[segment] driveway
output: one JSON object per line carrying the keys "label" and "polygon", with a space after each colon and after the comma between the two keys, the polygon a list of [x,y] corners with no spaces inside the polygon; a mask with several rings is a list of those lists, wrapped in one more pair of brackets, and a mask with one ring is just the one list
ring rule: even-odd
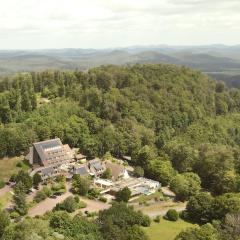
{"label": "driveway", "polygon": [[[65,200],[68,197],[73,195],[71,192],[67,191],[66,193],[60,196],[59,196],[55,199],[48,198],[35,206],[28,211],[28,215],[31,217],[34,217],[38,215],[43,215],[48,211],[52,211],[56,204],[61,202]],[[86,203],[88,207],[78,210],[84,212],[86,211],[91,212],[97,212],[100,210],[106,209],[110,207],[112,205],[98,201],[80,197],[80,200]]]}
{"label": "driveway", "polygon": [[67,191],[66,193],[62,194],[63,195],[57,197],[56,199],[48,198],[45,200],[39,203],[35,206],[33,208],[29,209],[28,214],[30,217],[34,217],[38,215],[43,215],[48,211],[52,211],[54,207],[55,207],[57,203],[59,203],[63,201],[68,197],[74,195],[71,192]]}

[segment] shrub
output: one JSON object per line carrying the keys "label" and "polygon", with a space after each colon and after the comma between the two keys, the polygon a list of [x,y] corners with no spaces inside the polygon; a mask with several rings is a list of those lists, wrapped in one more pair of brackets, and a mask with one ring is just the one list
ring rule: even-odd
{"label": "shrub", "polygon": [[76,201],[75,203],[74,197],[71,196],[67,198],[61,203],[58,203],[55,208],[55,210],[59,211],[60,210],[64,210],[70,213],[74,212],[76,210],[77,206]]}
{"label": "shrub", "polygon": [[87,207],[87,204],[85,202],[81,201],[80,200],[77,204],[77,207],[78,209]]}
{"label": "shrub", "polygon": [[106,198],[102,196],[100,196],[99,199],[100,201],[106,203],[107,202],[107,198]]}
{"label": "shrub", "polygon": [[20,170],[16,176],[15,180],[17,182],[15,183],[19,183],[21,182],[25,190],[25,192],[30,189],[32,188],[33,184],[32,177],[26,172],[22,170]]}
{"label": "shrub", "polygon": [[190,220],[188,214],[189,213],[185,210],[181,212],[180,211],[179,216],[180,218],[186,221],[189,221]]}
{"label": "shrub", "polygon": [[60,195],[65,193],[66,191],[66,189],[61,189],[58,191],[56,191],[56,194],[60,194]]}
{"label": "shrub", "polygon": [[89,199],[95,199],[99,197],[100,193],[100,191],[94,188],[93,188],[91,189],[90,189],[87,195]]}
{"label": "shrub", "polygon": [[142,218],[141,222],[141,226],[145,227],[149,227],[151,223],[151,220],[149,216],[145,215],[143,215]]}
{"label": "shrub", "polygon": [[88,178],[80,177],[80,175],[74,175],[73,178],[72,186],[73,188],[73,192],[83,196],[86,196],[90,189],[90,184],[91,184],[89,179]]}
{"label": "shrub", "polygon": [[55,183],[53,184],[52,185],[51,190],[55,192],[56,191],[60,190],[61,188],[61,184]]}
{"label": "shrub", "polygon": [[154,222],[159,223],[160,223],[160,221],[161,217],[159,215],[154,218]]}
{"label": "shrub", "polygon": [[128,202],[131,196],[131,191],[128,187],[124,187],[123,189],[118,191],[116,194],[116,201],[119,202],[123,201],[124,202]]}
{"label": "shrub", "polygon": [[96,212],[90,212],[86,213],[86,214],[88,218],[97,216],[99,214]]}
{"label": "shrub", "polygon": [[75,202],[78,203],[80,202],[80,199],[78,195],[75,195],[74,198]]}
{"label": "shrub", "polygon": [[42,180],[41,175],[39,173],[35,173],[33,176],[33,184],[35,188],[39,188],[38,187]]}
{"label": "shrub", "polygon": [[17,163],[16,166],[16,167],[21,168],[22,168],[24,164],[23,165],[23,161],[22,163],[21,161]]}
{"label": "shrub", "polygon": [[66,189],[66,188],[64,183],[54,183],[52,186],[51,190],[56,193],[63,194],[61,193],[65,193]]}
{"label": "shrub", "polygon": [[166,214],[165,218],[170,221],[177,221],[179,217],[179,216],[178,212],[174,209],[169,209],[167,213]]}
{"label": "shrub", "polygon": [[16,182],[16,180],[17,174],[12,174],[9,180],[11,182]]}
{"label": "shrub", "polygon": [[44,192],[47,197],[50,197],[52,195],[52,191],[49,187],[45,186],[44,186],[42,191]]}
{"label": "shrub", "polygon": [[43,191],[39,191],[39,193],[38,191],[35,197],[34,196],[34,201],[38,203],[46,199],[47,197],[47,196]]}
{"label": "shrub", "polygon": [[11,211],[10,217],[11,219],[15,219],[21,216],[20,215],[18,212],[14,211],[12,213]]}
{"label": "shrub", "polygon": [[10,219],[9,215],[6,211],[2,210],[0,210],[0,239],[4,239],[2,238],[6,228],[10,225]]}

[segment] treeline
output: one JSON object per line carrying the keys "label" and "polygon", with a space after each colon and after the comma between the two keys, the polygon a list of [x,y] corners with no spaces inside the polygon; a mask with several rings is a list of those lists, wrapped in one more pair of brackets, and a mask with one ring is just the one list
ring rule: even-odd
{"label": "treeline", "polygon": [[9,123],[15,121],[19,115],[23,112],[28,112],[33,110],[36,109],[37,105],[37,100],[32,79],[32,77],[28,74],[23,74],[16,76],[12,81],[12,82],[7,79],[4,79],[4,81],[0,83],[6,86],[1,85],[0,104],[0,119],[3,124]]}
{"label": "treeline", "polygon": [[93,112],[99,117],[113,122],[117,122],[123,118],[134,118],[139,122],[150,128],[154,128],[157,132],[162,131],[165,127],[182,128],[187,126],[194,121],[207,115],[212,116],[229,112],[239,109],[239,91],[226,89],[224,84],[211,81],[205,76],[200,73],[183,67],[179,67],[168,65],[136,65],[132,67],[124,67],[110,66],[97,68],[93,69],[86,73],[82,72],[52,72],[48,71],[39,73],[31,73],[20,74],[10,78],[6,78],[1,81],[0,90],[5,93],[6,101],[9,102],[9,106],[12,111],[19,110],[19,104],[22,111],[28,111],[35,108],[35,103],[28,100],[36,93],[40,93],[44,97],[52,98],[61,97],[67,97],[79,102],[82,107],[89,111]]}
{"label": "treeline", "polygon": [[200,227],[191,228],[184,231],[179,234],[175,239],[178,240],[190,240],[188,239],[199,240],[201,239],[206,240],[223,240],[227,239],[232,240],[239,240],[240,232],[240,198],[239,193],[235,194],[224,194],[220,196],[214,197],[207,193],[202,192],[198,194],[190,199],[187,205],[186,211],[182,212],[182,217],[187,219],[189,221],[200,224]]}

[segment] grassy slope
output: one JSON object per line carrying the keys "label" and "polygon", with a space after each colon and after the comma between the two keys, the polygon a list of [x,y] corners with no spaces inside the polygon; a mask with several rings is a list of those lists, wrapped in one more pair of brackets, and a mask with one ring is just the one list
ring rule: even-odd
{"label": "grassy slope", "polygon": [[182,220],[178,220],[177,222],[173,222],[162,219],[161,219],[160,223],[155,223],[153,222],[150,227],[144,229],[150,240],[174,240],[175,237],[183,230],[189,227],[195,226],[193,224],[186,222]]}
{"label": "grassy slope", "polygon": [[[7,181],[10,177],[13,174],[18,172],[21,168],[16,167],[16,164],[24,159],[22,158],[24,157],[15,157],[11,158],[6,158],[0,159],[0,179]],[[27,166],[23,166],[25,167],[23,169],[27,170]]]}

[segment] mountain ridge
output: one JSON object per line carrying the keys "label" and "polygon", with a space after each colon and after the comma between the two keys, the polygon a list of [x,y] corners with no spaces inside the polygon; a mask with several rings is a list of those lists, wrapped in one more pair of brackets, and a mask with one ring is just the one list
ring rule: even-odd
{"label": "mountain ridge", "polygon": [[218,76],[217,80],[224,80],[230,87],[232,75],[238,78],[240,74],[240,46],[211,45],[207,46],[177,46],[158,45],[154,46],[136,46],[121,48],[99,49],[85,49],[77,48],[55,49],[33,50],[0,50],[0,74],[1,76],[24,71],[40,71],[45,69],[58,70],[75,70],[73,69],[87,70],[93,67],[104,65],[113,64],[118,65],[154,63],[164,63],[182,65],[202,71],[210,75]]}

